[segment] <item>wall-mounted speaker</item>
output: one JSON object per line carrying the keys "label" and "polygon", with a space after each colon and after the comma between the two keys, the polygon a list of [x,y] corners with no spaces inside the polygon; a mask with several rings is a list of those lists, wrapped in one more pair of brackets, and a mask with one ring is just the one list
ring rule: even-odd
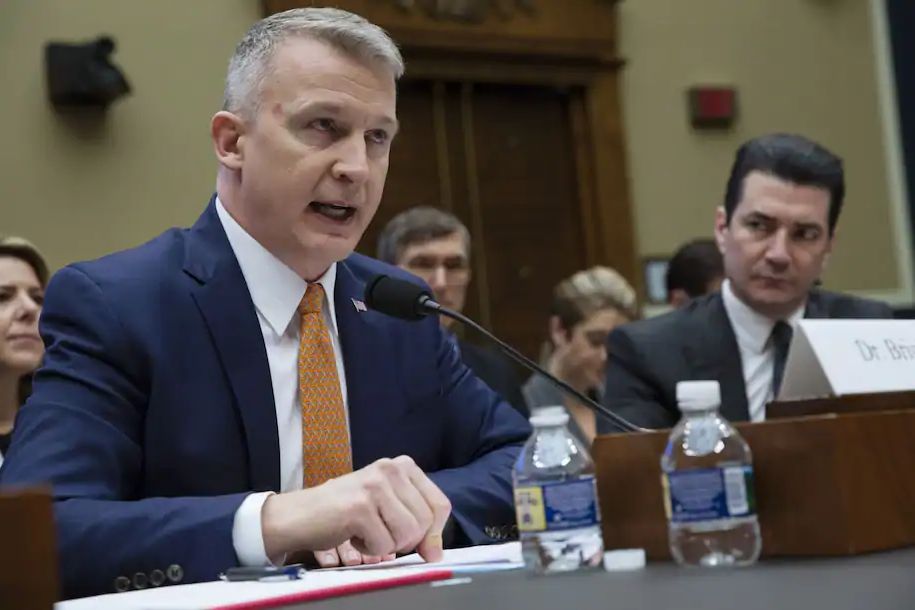
{"label": "wall-mounted speaker", "polygon": [[83,107],[107,108],[110,103],[130,92],[130,87],[121,70],[110,61],[110,56],[116,47],[114,40],[106,35],[86,43],[72,43],[50,42],[45,45],[45,59],[48,90],[51,101],[56,108]]}

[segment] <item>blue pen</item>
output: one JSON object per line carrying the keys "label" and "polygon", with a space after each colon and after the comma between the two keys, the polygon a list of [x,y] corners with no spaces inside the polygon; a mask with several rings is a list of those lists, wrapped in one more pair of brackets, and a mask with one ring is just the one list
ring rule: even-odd
{"label": "blue pen", "polygon": [[297,580],[305,577],[306,571],[301,564],[291,564],[283,566],[239,567],[229,568],[225,573],[220,575],[220,579],[229,582],[256,581],[263,582]]}

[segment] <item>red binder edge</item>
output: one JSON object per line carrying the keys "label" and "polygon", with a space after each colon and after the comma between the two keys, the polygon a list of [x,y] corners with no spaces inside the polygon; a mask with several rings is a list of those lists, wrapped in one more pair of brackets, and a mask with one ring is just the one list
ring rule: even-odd
{"label": "red binder edge", "polygon": [[441,569],[439,570],[423,571],[413,574],[394,577],[362,583],[356,583],[285,595],[254,601],[213,607],[213,610],[255,610],[276,607],[296,603],[308,602],[384,589],[392,588],[448,579],[454,577],[451,569]]}

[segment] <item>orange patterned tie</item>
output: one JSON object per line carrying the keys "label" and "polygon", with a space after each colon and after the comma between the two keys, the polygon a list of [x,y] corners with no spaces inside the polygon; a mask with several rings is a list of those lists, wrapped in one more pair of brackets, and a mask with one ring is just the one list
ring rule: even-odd
{"label": "orange patterned tie", "polygon": [[299,396],[302,414],[304,487],[310,488],[352,471],[351,453],[346,418],[332,342],[322,311],[324,300],[324,288],[318,283],[309,283],[299,308],[300,318],[300,338],[298,362]]}

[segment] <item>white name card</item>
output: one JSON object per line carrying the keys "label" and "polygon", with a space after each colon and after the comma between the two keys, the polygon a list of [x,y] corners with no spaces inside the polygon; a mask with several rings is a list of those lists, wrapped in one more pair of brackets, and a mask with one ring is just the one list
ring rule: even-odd
{"label": "white name card", "polygon": [[868,393],[915,390],[915,320],[805,320],[800,321],[794,331],[778,400],[789,400]]}

